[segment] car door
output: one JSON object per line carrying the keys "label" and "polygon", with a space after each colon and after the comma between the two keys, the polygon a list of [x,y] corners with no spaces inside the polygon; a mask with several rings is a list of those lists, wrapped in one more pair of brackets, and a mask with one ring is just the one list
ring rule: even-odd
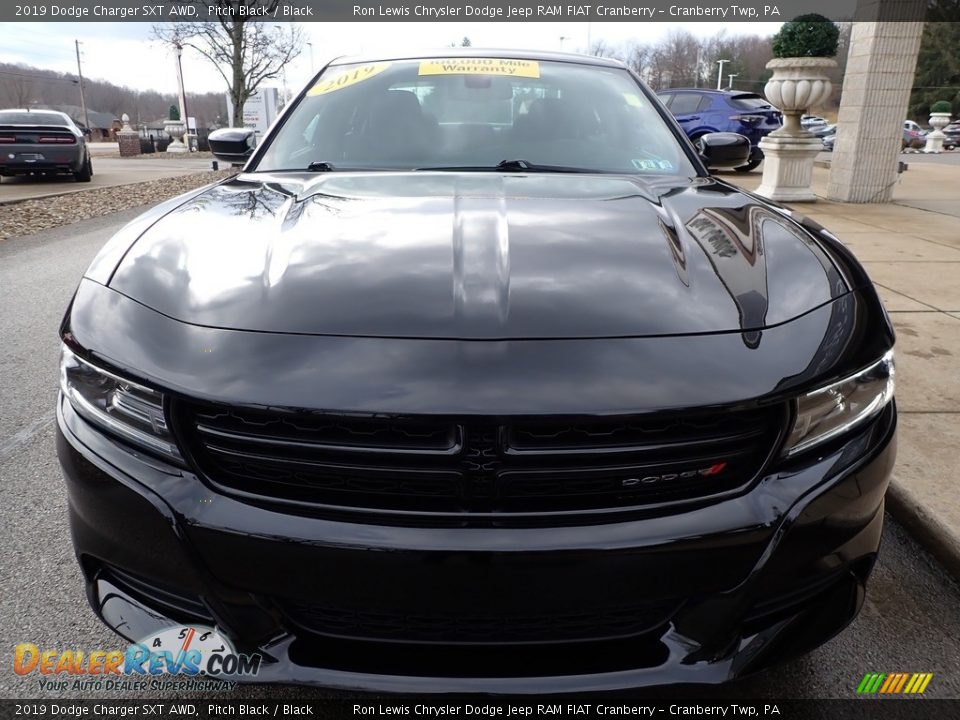
{"label": "car door", "polygon": [[687,135],[691,136],[696,133],[703,123],[700,111],[702,104],[703,97],[700,93],[688,92],[678,92],[669,106],[670,110],[682,127]]}

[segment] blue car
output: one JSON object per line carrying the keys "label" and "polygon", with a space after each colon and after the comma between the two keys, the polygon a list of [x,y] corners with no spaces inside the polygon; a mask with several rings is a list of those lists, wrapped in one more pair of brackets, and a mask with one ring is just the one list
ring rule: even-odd
{"label": "blue car", "polygon": [[737,91],[724,91],[688,88],[670,88],[657,94],[677,120],[689,138],[695,140],[708,133],[719,132],[734,132],[745,136],[750,140],[752,149],[749,162],[735,170],[746,172],[754,169],[762,162],[763,154],[758,145],[760,140],[782,124],[782,113],[759,94]]}

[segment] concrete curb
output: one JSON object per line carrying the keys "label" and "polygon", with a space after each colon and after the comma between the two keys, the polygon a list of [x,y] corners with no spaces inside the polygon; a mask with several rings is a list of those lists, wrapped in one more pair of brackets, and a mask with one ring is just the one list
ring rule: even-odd
{"label": "concrete curb", "polygon": [[947,525],[931,514],[926,506],[913,493],[894,477],[891,482],[886,495],[887,508],[892,516],[906,528],[916,540],[932,554],[954,578],[960,580],[960,538]]}

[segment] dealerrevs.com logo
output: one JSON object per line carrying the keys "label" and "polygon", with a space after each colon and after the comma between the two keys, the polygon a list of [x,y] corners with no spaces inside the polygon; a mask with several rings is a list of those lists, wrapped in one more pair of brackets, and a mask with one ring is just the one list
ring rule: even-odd
{"label": "dealerrevs.com logo", "polygon": [[[198,626],[174,626],[150,635],[122,650],[42,650],[34,643],[21,643],[15,647],[13,672],[21,676],[38,675],[40,690],[112,690],[123,691],[167,688],[205,690],[228,689],[234,684],[222,682],[230,679],[255,676],[259,670],[262,657],[258,654],[242,654],[235,651],[229,641],[213,628]],[[179,676],[172,682],[168,676]]]}

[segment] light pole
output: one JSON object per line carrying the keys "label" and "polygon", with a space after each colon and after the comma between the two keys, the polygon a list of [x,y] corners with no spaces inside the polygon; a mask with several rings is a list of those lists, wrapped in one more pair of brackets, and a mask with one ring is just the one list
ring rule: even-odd
{"label": "light pole", "polygon": [[732,89],[733,78],[734,78],[738,76],[738,74],[728,74],[728,90],[732,90],[733,88]]}
{"label": "light pole", "polygon": [[725,63],[732,62],[727,59],[721,59],[717,61],[719,66],[718,75],[717,86],[716,90],[722,90],[722,85],[723,67]]}
{"label": "light pole", "polygon": [[564,47],[564,43],[567,39],[571,39],[567,36],[561,36],[559,37],[560,45],[560,49],[562,52]]}
{"label": "light pole", "polygon": [[306,42],[310,49],[310,60],[311,74],[315,73],[314,67],[313,42]]}

